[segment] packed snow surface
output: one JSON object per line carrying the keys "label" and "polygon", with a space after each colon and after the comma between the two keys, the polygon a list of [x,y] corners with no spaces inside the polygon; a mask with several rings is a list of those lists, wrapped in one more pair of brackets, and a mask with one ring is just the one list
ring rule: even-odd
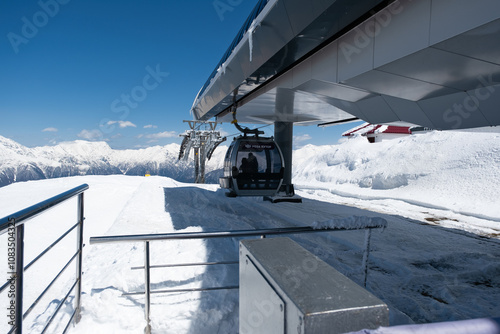
{"label": "packed snow surface", "polygon": [[[145,328],[143,295],[122,296],[126,293],[144,291],[144,243],[88,244],[90,236],[231,230],[293,226],[312,226],[315,222],[347,224],[364,221],[387,222],[387,227],[372,231],[367,289],[389,305],[392,324],[421,323],[500,316],[500,256],[498,192],[499,182],[498,133],[430,133],[370,145],[362,138],[327,147],[305,147],[295,152],[294,178],[298,194],[304,198],[303,203],[268,203],[259,198],[227,198],[217,185],[199,185],[182,183],[166,177],[112,176],[83,176],[15,183],[0,189],[0,216],[4,216],[84,183],[91,185],[85,193],[85,210],[82,319],[69,333],[139,333]],[[153,333],[235,333],[238,329],[238,290],[152,294],[151,313]],[[317,233],[289,237],[359,284],[363,281],[362,264],[364,241],[364,231],[321,231]],[[239,239],[216,240],[158,241],[151,243],[151,265],[237,260]],[[151,288],[157,290],[238,285],[238,265],[152,269]],[[35,218],[26,225],[26,264],[74,223],[76,218],[76,199],[72,199]],[[26,271],[24,307],[25,311],[75,251],[75,236],[70,233],[68,240],[53,248],[46,257]],[[71,266],[25,320],[25,332],[38,334],[71,282],[74,271]],[[60,333],[73,308],[69,303],[62,308],[62,315],[54,320],[49,332]],[[0,236],[0,254],[6,254],[6,234]],[[7,332],[6,320],[0,322],[0,332]],[[0,271],[5,274],[7,261],[0,261]],[[7,297],[2,293],[0,303],[7,306]]]}

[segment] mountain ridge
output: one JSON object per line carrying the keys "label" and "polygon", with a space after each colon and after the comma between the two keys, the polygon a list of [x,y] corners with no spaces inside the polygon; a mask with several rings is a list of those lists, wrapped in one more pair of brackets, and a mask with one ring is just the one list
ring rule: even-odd
{"label": "mountain ridge", "polygon": [[[174,143],[163,146],[156,146],[140,149],[113,150],[106,142],[94,142],[79,140],[67,142],[63,142],[53,146],[42,146],[29,148],[18,143],[11,139],[0,136],[0,187],[16,182],[82,175],[111,175],[115,174],[134,175],[144,175],[148,172],[152,175],[166,176],[185,182],[193,182],[194,176],[193,160],[178,161],[178,154],[180,145]],[[222,147],[214,152],[214,156],[206,165],[207,183],[217,183],[221,172],[224,149]]]}

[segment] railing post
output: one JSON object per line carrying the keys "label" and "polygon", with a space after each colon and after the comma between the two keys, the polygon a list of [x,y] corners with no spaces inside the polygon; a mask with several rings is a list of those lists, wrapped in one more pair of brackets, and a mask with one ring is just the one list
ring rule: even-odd
{"label": "railing post", "polygon": [[147,323],[144,331],[145,333],[146,334],[150,334],[151,332],[150,317],[150,254],[149,241],[145,241],[144,249],[145,259],[145,266],[144,264],[145,270],[145,318]]}
{"label": "railing post", "polygon": [[15,298],[16,304],[16,334],[22,334],[23,318],[23,290],[24,268],[24,224],[20,224],[16,226],[16,281],[15,285],[16,289],[16,294]]}
{"label": "railing post", "polygon": [[82,271],[82,266],[83,244],[83,234],[84,212],[84,193],[78,194],[77,211],[78,226],[77,233],[77,247],[79,253],[76,260],[76,277],[77,281],[75,293],[75,323],[78,323],[81,319],[81,293]]}
{"label": "railing post", "polygon": [[370,249],[371,229],[366,227],[365,231],[364,250],[363,256],[362,265],[364,272],[364,287],[366,288],[367,279],[368,271],[368,260]]}

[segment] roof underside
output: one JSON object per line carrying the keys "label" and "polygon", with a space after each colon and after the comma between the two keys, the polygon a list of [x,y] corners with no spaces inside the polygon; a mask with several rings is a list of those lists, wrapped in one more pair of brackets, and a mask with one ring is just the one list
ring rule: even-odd
{"label": "roof underside", "polygon": [[260,2],[220,63],[197,97],[192,110],[196,119],[207,120],[215,116],[221,122],[231,121],[230,107],[236,100],[238,122],[253,123],[292,122],[302,125],[310,125],[351,120],[355,117],[376,124],[413,124],[438,129],[467,128],[500,125],[500,2],[496,0],[435,0],[405,1],[357,0],[271,0]]}

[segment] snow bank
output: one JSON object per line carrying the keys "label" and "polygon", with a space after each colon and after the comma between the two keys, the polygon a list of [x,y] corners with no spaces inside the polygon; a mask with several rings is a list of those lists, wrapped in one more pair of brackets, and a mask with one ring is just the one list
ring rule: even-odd
{"label": "snow bank", "polygon": [[338,145],[324,146],[306,146],[294,152],[294,162],[293,179],[297,189],[323,189],[340,196],[371,200],[383,200],[390,199],[418,205],[425,208],[445,209],[475,217],[500,221],[500,206],[496,205],[500,186],[500,129],[494,128],[491,132],[433,132],[408,136],[371,144],[364,138],[356,138],[344,141]]}

